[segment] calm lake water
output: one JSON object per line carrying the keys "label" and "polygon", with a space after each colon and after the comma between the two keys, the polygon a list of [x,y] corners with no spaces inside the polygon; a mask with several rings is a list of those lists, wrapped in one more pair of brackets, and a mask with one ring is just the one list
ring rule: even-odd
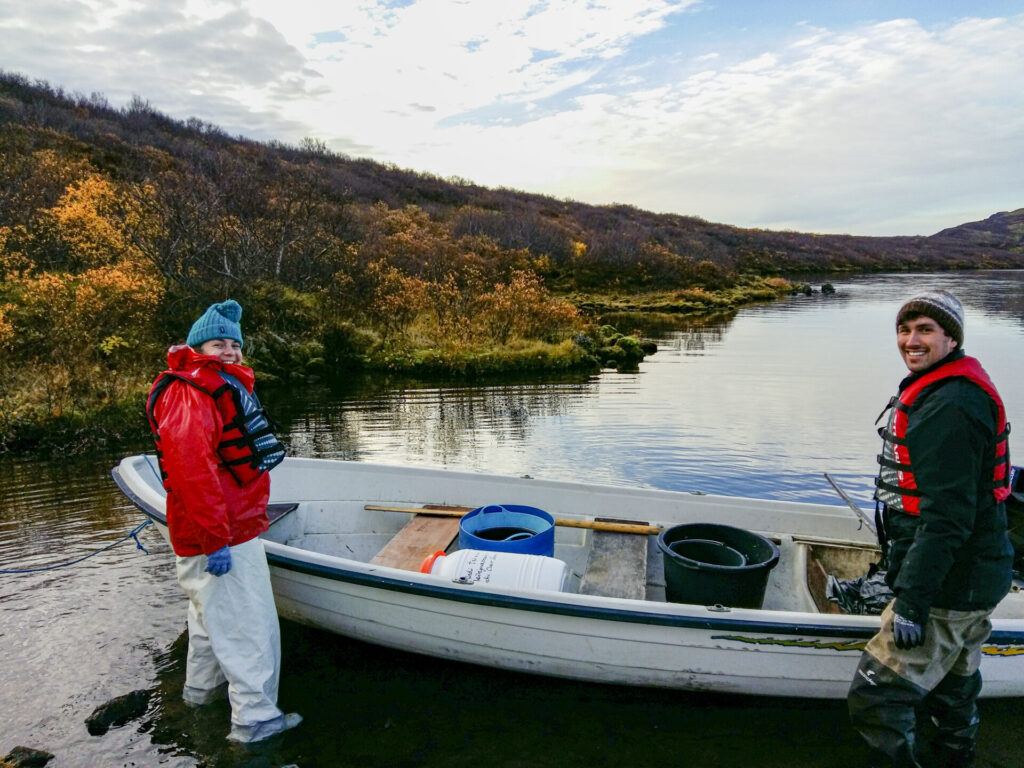
{"label": "calm lake water", "polygon": [[[55,753],[51,766],[523,766],[830,766],[862,766],[864,754],[848,726],[844,703],[719,696],[590,685],[499,672],[394,652],[284,622],[281,705],[304,714],[304,725],[269,744],[251,749],[229,745],[227,705],[192,711],[180,702],[185,650],[185,601],[175,581],[172,552],[150,528],[141,535],[148,556],[127,542],[70,568],[0,577],[0,756],[19,744]],[[427,385],[378,377],[266,396],[294,455],[421,465],[844,505],[822,476],[826,471],[866,507],[879,443],[873,423],[904,372],[894,341],[894,313],[905,295],[926,288],[946,288],[958,294],[967,309],[965,349],[981,359],[1004,395],[1010,422],[1024,426],[1024,272],[879,276],[832,280],[839,292],[744,308],[733,316],[696,321],[660,316],[610,318],[623,332],[638,328],[659,342],[659,351],[633,372],[477,385]],[[79,557],[119,539],[143,519],[109,480],[109,469],[124,453],[151,449],[146,444],[66,462],[0,457],[0,570],[39,567]],[[980,766],[1024,765],[1019,734],[1024,698],[984,702]],[[89,736],[83,722],[97,705],[139,688],[152,694],[145,716],[100,736]],[[1024,452],[1012,439],[1018,464]]]}

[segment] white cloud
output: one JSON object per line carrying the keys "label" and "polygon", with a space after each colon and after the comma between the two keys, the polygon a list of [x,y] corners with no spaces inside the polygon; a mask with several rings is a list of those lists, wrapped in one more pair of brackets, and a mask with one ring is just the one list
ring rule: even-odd
{"label": "white cloud", "polygon": [[[1000,208],[999,200],[1015,208],[1024,202],[1024,190],[1013,160],[1024,152],[1024,117],[1017,85],[1024,70],[1024,19],[968,21],[930,32],[906,20],[820,37],[814,42],[713,71],[703,71],[667,88],[576,100],[574,108],[515,130],[523,147],[545,147],[543,160],[561,156],[562,177],[531,183],[528,175],[540,169],[517,157],[518,176],[507,182],[596,202],[621,201],[653,209],[698,214],[715,220],[761,226],[866,233],[927,233],[961,221],[969,200],[976,200],[972,215],[979,218]],[[460,175],[473,176],[469,167],[455,168]],[[495,143],[512,140],[505,130]]]}
{"label": "white cloud", "polygon": [[690,24],[713,21],[716,9],[691,0],[636,0],[630,3],[565,0],[418,0],[409,3],[354,0],[326,5],[315,0],[182,0],[145,4],[121,0],[0,0],[0,66],[80,92],[101,92],[117,105],[138,94],[175,118],[194,115],[234,133],[294,143],[311,134],[337,150],[407,167],[598,203],[622,202],[740,225],[864,233],[924,233],[1024,203],[1024,190],[1013,161],[1024,152],[1024,110],[1019,85],[1024,74],[1024,18],[962,19],[926,27],[910,18],[834,30],[820,23],[795,25],[786,45],[759,36],[756,49],[696,47]]}

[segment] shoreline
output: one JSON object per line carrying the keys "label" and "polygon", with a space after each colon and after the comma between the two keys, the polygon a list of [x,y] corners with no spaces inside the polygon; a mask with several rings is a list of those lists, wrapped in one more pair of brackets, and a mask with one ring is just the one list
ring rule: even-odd
{"label": "shoreline", "polygon": [[[481,381],[512,376],[612,370],[633,372],[646,357],[657,352],[653,341],[617,331],[615,326],[598,324],[603,314],[669,313],[681,316],[697,316],[734,310],[742,306],[810,291],[809,287],[780,278],[756,278],[715,292],[697,288],[660,291],[628,291],[558,292],[551,295],[574,304],[588,320],[584,329],[559,342],[515,341],[480,349],[391,348],[332,362],[320,361],[295,376],[289,368],[263,364],[259,351],[254,356],[254,367],[262,389],[288,387],[297,382],[324,381],[356,372],[395,375],[426,381]],[[128,445],[149,439],[149,430],[143,413],[148,384],[99,407],[54,415],[42,421],[24,420],[14,424],[0,422],[0,457],[43,455],[77,456],[97,448]]]}

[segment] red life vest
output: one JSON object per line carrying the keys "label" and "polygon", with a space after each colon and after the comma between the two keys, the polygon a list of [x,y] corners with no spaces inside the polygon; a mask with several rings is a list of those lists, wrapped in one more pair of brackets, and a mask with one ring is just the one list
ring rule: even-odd
{"label": "red life vest", "polygon": [[965,377],[983,389],[996,404],[998,412],[994,454],[992,464],[992,492],[997,502],[1005,500],[1011,491],[1008,484],[1009,456],[1007,439],[1009,432],[1003,402],[987,373],[975,358],[965,356],[942,366],[919,378],[890,401],[892,411],[886,428],[880,428],[879,433],[883,439],[883,452],[876,457],[881,468],[876,481],[876,498],[890,509],[897,509],[912,515],[920,515],[921,492],[917,486],[913,471],[912,459],[906,441],[909,410],[924,389],[940,380],[953,377]]}
{"label": "red life vest", "polygon": [[181,381],[212,397],[223,422],[222,436],[217,448],[217,453],[225,468],[241,486],[247,486],[268,469],[284,459],[284,449],[273,435],[268,421],[261,410],[260,428],[252,430],[253,414],[247,414],[241,401],[241,394],[216,371],[206,366],[196,366],[191,372],[168,370],[160,374],[152,386],[147,401],[147,415],[155,441],[164,489],[171,490],[163,463],[161,439],[155,417],[155,409],[159,396],[174,380]]}

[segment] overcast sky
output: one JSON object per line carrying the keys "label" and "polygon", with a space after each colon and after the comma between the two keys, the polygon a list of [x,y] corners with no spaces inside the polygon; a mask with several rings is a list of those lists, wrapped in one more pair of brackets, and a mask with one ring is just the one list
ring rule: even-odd
{"label": "overcast sky", "polygon": [[86,95],[99,92],[118,108],[137,96],[173,118],[195,117],[238,135],[293,144],[312,137],[338,152],[427,172],[598,204],[624,203],[659,212],[674,212],[739,226],[859,234],[923,234],[1024,206],[1024,0],[95,0],[0,0],[0,68]]}

